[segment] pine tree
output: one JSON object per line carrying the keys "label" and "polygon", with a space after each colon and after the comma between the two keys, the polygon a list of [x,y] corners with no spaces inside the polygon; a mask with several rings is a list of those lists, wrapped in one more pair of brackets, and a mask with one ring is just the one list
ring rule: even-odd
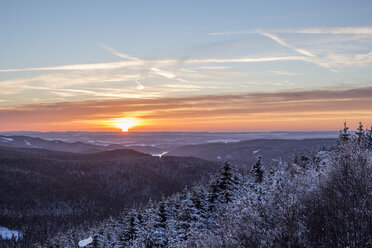
{"label": "pine tree", "polygon": [[347,123],[345,122],[344,121],[344,126],[343,130],[340,130],[340,134],[339,137],[342,142],[346,143],[348,142],[350,138],[350,134],[348,133],[349,127],[347,127]]}
{"label": "pine tree", "polygon": [[92,244],[93,248],[98,248],[99,247],[98,244],[98,235],[94,235],[93,237],[93,241]]}
{"label": "pine tree", "polygon": [[138,236],[139,230],[139,226],[138,228],[139,221],[136,212],[131,212],[133,213],[130,213],[128,222],[129,222],[124,230],[124,232],[120,238],[120,247],[128,247],[132,245],[133,244],[133,240]]}
{"label": "pine tree", "polygon": [[370,130],[367,129],[366,132],[367,147],[370,149],[372,149],[372,125]]}
{"label": "pine tree", "polygon": [[188,191],[184,191],[183,197],[180,200],[181,209],[176,214],[176,222],[177,222],[175,226],[176,232],[176,241],[180,242],[184,241],[188,239],[189,231],[192,226],[194,226],[194,223],[198,221],[198,217],[196,213],[198,211],[194,208],[190,193]]}
{"label": "pine tree", "polygon": [[216,179],[214,179],[210,185],[210,189],[208,193],[208,205],[209,203],[208,211],[213,211],[216,205],[220,203],[229,203],[231,202],[238,183],[238,180],[229,162],[225,162],[218,175]]}
{"label": "pine tree", "polygon": [[251,171],[253,178],[256,183],[262,183],[263,179],[263,174],[264,172],[262,166],[261,158],[260,155],[257,159],[257,160]]}
{"label": "pine tree", "polygon": [[199,190],[193,189],[192,188],[190,195],[190,199],[192,203],[192,206],[194,210],[193,215],[196,220],[196,221],[193,226],[205,228],[205,221],[207,217],[207,210],[208,204],[206,200],[206,196],[204,192],[200,189]]}
{"label": "pine tree", "polygon": [[104,231],[101,226],[101,229],[100,229],[98,234],[94,237],[96,237],[95,242],[95,243],[97,246],[98,247],[103,247],[105,243],[106,238],[104,234]]}
{"label": "pine tree", "polygon": [[160,202],[157,213],[155,217],[154,230],[154,231],[151,236],[152,236],[150,242],[148,242],[147,246],[160,248],[167,247],[168,243],[168,239],[166,231],[167,229],[167,223],[168,215],[164,202]]}
{"label": "pine tree", "polygon": [[362,122],[359,122],[359,125],[355,134],[357,135],[357,141],[359,145],[359,146],[364,147],[366,145],[366,141],[365,130],[363,128]]}

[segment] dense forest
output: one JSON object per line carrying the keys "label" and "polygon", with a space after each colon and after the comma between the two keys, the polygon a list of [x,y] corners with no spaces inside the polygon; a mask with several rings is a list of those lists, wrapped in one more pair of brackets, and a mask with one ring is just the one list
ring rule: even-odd
{"label": "dense forest", "polygon": [[29,247],[34,243],[41,242],[57,234],[79,226],[91,226],[111,216],[116,217],[126,209],[144,205],[151,199],[158,201],[164,196],[168,196],[176,192],[180,192],[183,188],[206,183],[218,167],[216,163],[193,158],[171,157],[156,157],[130,150],[116,150],[90,154],[83,154],[52,151],[41,149],[33,149],[0,147],[0,225],[11,230],[19,230],[22,236],[17,242],[13,239],[0,239],[0,247]]}
{"label": "dense forest", "polygon": [[340,134],[337,146],[327,151],[320,151],[313,156],[299,156],[290,161],[278,161],[274,167],[265,167],[259,156],[250,171],[238,171],[228,161],[224,164],[207,185],[187,188],[168,197],[163,197],[159,202],[151,201],[145,206],[128,209],[116,218],[109,218],[94,227],[81,226],[58,235],[42,242],[34,247],[193,247],[355,247],[371,247],[372,243],[372,139],[370,130],[364,131],[362,125],[354,135],[349,134],[346,127]]}

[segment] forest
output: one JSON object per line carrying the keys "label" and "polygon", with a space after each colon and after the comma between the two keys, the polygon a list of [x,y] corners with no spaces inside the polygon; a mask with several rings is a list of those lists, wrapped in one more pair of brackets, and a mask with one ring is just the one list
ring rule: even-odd
{"label": "forest", "polygon": [[250,171],[239,170],[227,161],[214,174],[207,184],[184,188],[183,190],[157,200],[150,200],[144,205],[126,209],[116,217],[111,217],[93,226],[81,225],[34,245],[34,247],[203,247],[337,247],[371,247],[372,237],[372,138],[370,129],[365,131],[361,125],[354,134],[349,134],[347,126],[342,130],[335,146],[327,150],[321,150],[311,156],[295,156],[292,160],[284,161],[278,160],[276,164],[269,167],[263,164],[260,155]]}
{"label": "forest", "polygon": [[109,217],[116,217],[128,208],[133,208],[147,204],[150,198],[155,201],[180,191],[185,187],[190,187],[208,181],[211,173],[215,172],[217,167],[216,163],[193,158],[171,157],[158,158],[131,150],[116,150],[90,154],[83,154],[51,151],[42,149],[25,149],[0,147],[0,225],[11,230],[19,230],[23,237],[19,239],[0,239],[0,247],[30,247],[35,243],[42,242],[58,234],[79,226],[92,226]]}

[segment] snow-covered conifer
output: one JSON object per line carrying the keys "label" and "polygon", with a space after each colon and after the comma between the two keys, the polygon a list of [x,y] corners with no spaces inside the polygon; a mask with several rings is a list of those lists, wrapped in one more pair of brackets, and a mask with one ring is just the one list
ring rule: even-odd
{"label": "snow-covered conifer", "polygon": [[262,167],[261,156],[259,156],[251,171],[252,175],[253,178],[256,183],[261,183],[263,180],[263,176],[264,172]]}

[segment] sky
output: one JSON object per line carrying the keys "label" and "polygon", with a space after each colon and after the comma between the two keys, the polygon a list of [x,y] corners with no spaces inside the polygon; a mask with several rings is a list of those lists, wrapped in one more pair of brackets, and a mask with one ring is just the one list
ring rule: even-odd
{"label": "sky", "polygon": [[346,120],[354,129],[360,120],[369,128],[372,122],[372,1],[222,1],[218,0],[190,1],[99,1],[93,0],[65,1],[33,1],[3,0],[0,5],[0,131],[114,131],[128,128],[132,131],[266,131],[289,130],[295,131],[330,130],[339,130]]}

